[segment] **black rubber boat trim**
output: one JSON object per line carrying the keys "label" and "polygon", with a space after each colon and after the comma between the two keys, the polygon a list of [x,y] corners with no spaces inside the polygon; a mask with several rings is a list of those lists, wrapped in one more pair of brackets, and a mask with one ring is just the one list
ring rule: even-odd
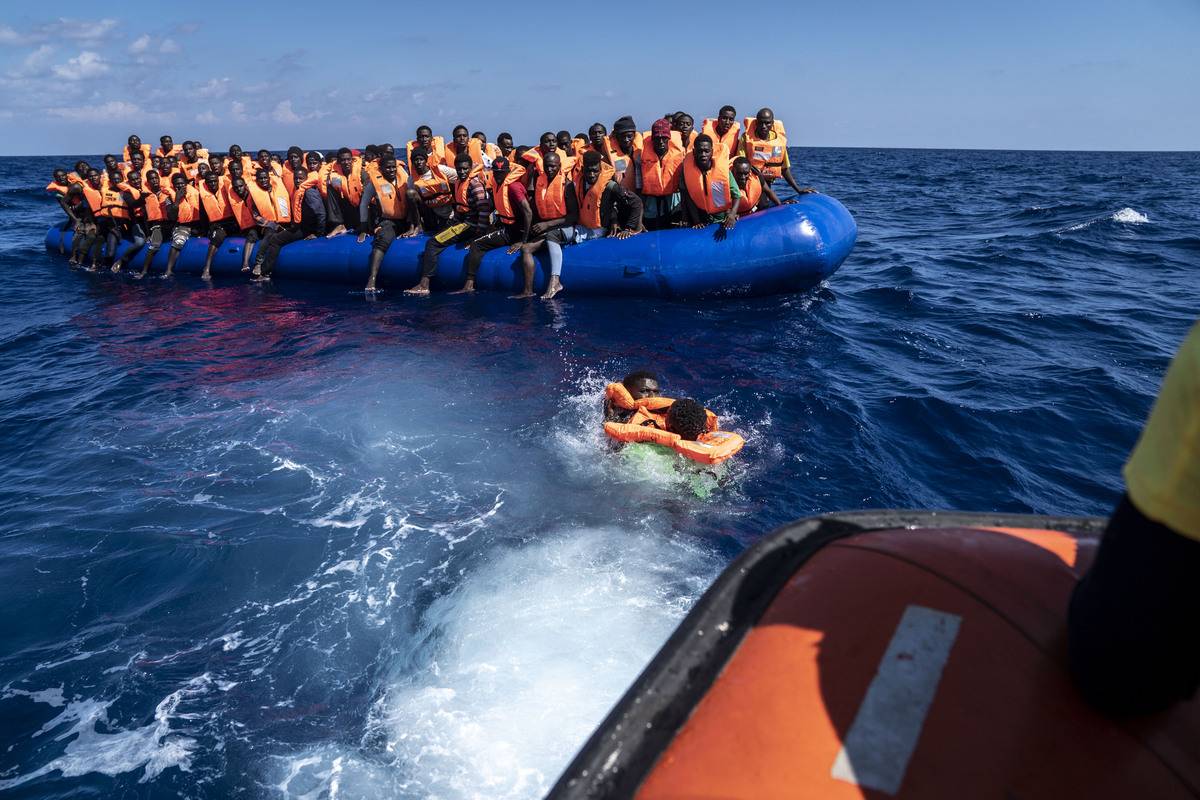
{"label": "black rubber boat trim", "polygon": [[1100,536],[1107,521],[1103,518],[935,511],[880,510],[829,514],[801,519],[779,528],[740,555],[707,590],[635,682],[598,727],[547,795],[550,800],[590,800],[632,797],[742,641],[796,570],[824,546],[839,539],[875,530],[900,529],[1007,527],[1059,530],[1077,536]]}

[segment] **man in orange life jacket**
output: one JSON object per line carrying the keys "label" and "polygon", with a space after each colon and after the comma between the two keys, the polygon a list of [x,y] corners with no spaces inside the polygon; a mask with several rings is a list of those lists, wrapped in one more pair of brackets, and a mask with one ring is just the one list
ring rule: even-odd
{"label": "man in orange life jacket", "polygon": [[239,234],[240,230],[230,205],[227,193],[219,175],[210,170],[197,188],[201,203],[201,224],[206,225],[209,240],[204,267],[200,278],[208,281],[211,277],[211,264],[215,255],[227,236]]}
{"label": "man in orange life jacket", "polygon": [[193,185],[199,184],[201,161],[197,155],[194,143],[190,140],[184,142],[182,146],[181,154],[178,161],[179,168]]}
{"label": "man in orange life jacket", "polygon": [[512,135],[507,132],[501,132],[496,139],[496,143],[498,150],[498,155],[506,159],[510,162],[510,166],[515,165],[515,147]]}
{"label": "man in orange life jacket", "polygon": [[488,232],[491,226],[490,220],[493,206],[487,190],[481,167],[477,167],[470,153],[460,150],[455,157],[456,182],[454,189],[454,224],[428,239],[421,259],[422,273],[417,284],[404,292],[408,295],[428,295],[431,278],[436,274],[441,253],[447,248],[465,245]]}
{"label": "man in orange life jacket", "polygon": [[316,175],[313,181],[308,181],[308,172],[304,166],[299,166],[294,169],[295,190],[291,193],[292,222],[280,226],[264,240],[260,257],[260,266],[259,273],[263,281],[269,281],[280,250],[285,246],[301,239],[313,239],[324,234],[326,218],[325,206],[316,184]]}
{"label": "man in orange life jacket", "polygon": [[680,111],[675,114],[672,119],[672,126],[673,130],[679,133],[682,144],[685,149],[689,149],[693,146],[697,134],[694,129],[694,118],[685,112]]}
{"label": "man in orange life jacket", "polygon": [[533,220],[533,213],[529,204],[527,190],[522,180],[522,167],[514,164],[506,157],[500,156],[493,161],[487,185],[496,213],[498,227],[472,241],[464,262],[466,277],[463,287],[450,294],[462,294],[474,292],[476,278],[483,256],[491,250],[506,246],[509,255],[515,254],[529,238]]}
{"label": "man in orange life jacket", "polygon": [[429,166],[443,164],[445,153],[445,144],[441,137],[434,137],[431,128],[425,124],[416,129],[414,140],[408,141],[406,150],[410,172],[416,171],[413,165],[413,153],[418,148],[425,149]]}
{"label": "man in orange life jacket", "polygon": [[[146,200],[141,173],[131,170],[123,181],[118,186],[128,218],[120,221],[110,238],[109,251],[113,259],[112,272],[120,272],[125,263],[140,251],[146,240],[146,236],[144,224],[146,220]],[[129,243],[124,253],[119,258],[115,255],[118,244],[123,239]]]}
{"label": "man in orange life jacket", "polygon": [[72,266],[81,266],[99,236],[99,220],[100,212],[103,207],[103,182],[99,170],[92,169],[87,173],[85,182],[79,185],[85,201],[79,208],[81,223],[74,239],[71,257],[68,262]]}
{"label": "man in orange life jacket", "polygon": [[[627,374],[621,381],[634,400],[638,400],[660,396],[659,380],[652,372],[640,370]],[[604,401],[604,420],[624,423],[629,421],[636,411],[623,409],[616,406],[606,397]]]}
{"label": "man in orange life jacket", "polygon": [[533,190],[534,204],[539,220],[530,228],[529,239],[522,246],[522,260],[524,284],[522,293],[513,296],[509,299],[521,299],[533,296],[533,284],[536,267],[534,253],[544,247],[548,250],[553,274],[561,274],[562,242],[567,241],[566,232],[573,232],[579,213],[578,198],[573,184],[562,171],[562,162],[558,153],[551,149],[540,158],[541,172],[535,180]]}
{"label": "man in orange life jacket", "polygon": [[730,105],[721,106],[716,119],[708,118],[703,120],[700,132],[709,135],[713,140],[715,144],[723,144],[728,152],[732,158],[738,154],[742,146],[741,137],[741,126],[737,123],[736,114],[736,108]]}
{"label": "man in orange life jacket", "polygon": [[124,161],[130,164],[134,153],[138,152],[142,153],[144,159],[150,157],[151,153],[151,147],[142,143],[139,136],[135,134],[131,134],[128,138],[126,147],[124,149]]}
{"label": "man in orange life jacket", "polygon": [[453,187],[457,179],[457,170],[440,163],[434,164],[429,161],[430,155],[424,148],[418,147],[412,151],[410,163],[409,186],[413,191],[409,199],[416,204],[418,213],[419,232],[438,234],[449,224],[453,210]]}
{"label": "man in orange life jacket", "polygon": [[[291,224],[292,199],[286,195],[281,180],[277,178],[267,169],[258,166],[255,173],[255,185],[246,187],[252,201],[246,204],[247,222],[252,219],[255,225],[245,227],[246,243],[243,270],[248,260],[248,255],[253,244],[260,239],[265,240]],[[251,276],[256,280],[263,279],[262,268],[265,256],[264,247],[260,247]],[[238,200],[243,197],[239,193]]]}
{"label": "man in orange life jacket", "polygon": [[[759,173],[765,185],[769,187],[777,177],[781,177],[798,195],[816,191],[810,187],[801,187],[792,175],[786,137],[775,130],[775,120],[773,112],[770,108],[761,108],[754,121],[743,134],[743,143],[745,155]],[[782,150],[778,156],[768,151],[770,142],[783,142],[776,149]]]}
{"label": "man in orange life jacket", "polygon": [[176,155],[180,152],[180,148],[174,144],[171,135],[164,135],[160,137],[160,146],[154,153],[164,158],[171,155]]}
{"label": "man in orange life jacket", "polygon": [[552,132],[547,131],[541,135],[538,147],[526,150],[520,155],[518,160],[522,167],[528,171],[527,188],[532,192],[538,177],[542,171],[543,160],[547,154],[554,153],[558,155],[560,160],[560,167],[567,181],[573,177],[575,164],[575,158],[568,153],[559,150],[556,135]]}
{"label": "man in orange life jacket", "polygon": [[635,235],[642,229],[642,202],[636,193],[620,185],[611,166],[604,162],[599,153],[584,153],[579,171],[574,181],[578,212],[577,225],[557,229],[547,234],[547,247],[550,252],[551,278],[542,299],[549,300],[562,291],[561,272],[562,262],[561,247],[607,236],[622,239]]}
{"label": "man in orange life jacket", "polygon": [[[170,194],[162,184],[159,173],[153,169],[146,172],[144,185],[145,191],[144,204],[145,202],[147,232],[146,239],[146,248],[141,271],[133,277],[140,279],[144,278],[153,259],[161,248],[165,235],[170,233],[171,223],[169,218],[172,212],[172,199]],[[121,266],[126,264],[135,256],[131,250],[122,255]]]}
{"label": "man in orange life jacket", "polygon": [[177,171],[171,178],[173,195],[171,203],[174,224],[171,234],[171,242],[166,270],[162,278],[169,279],[173,276],[173,270],[179,254],[192,234],[192,226],[199,223],[201,202],[197,188],[189,184],[185,176]]}
{"label": "man in orange life jacket", "polygon": [[664,118],[656,121],[651,128],[648,146],[644,144],[635,162],[636,176],[635,186],[643,201],[643,224],[646,230],[661,230],[677,225],[682,215],[680,185],[683,159],[688,156],[681,144],[673,138],[670,120]]}
{"label": "man in orange life jacket", "polygon": [[624,186],[633,187],[634,163],[640,144],[636,124],[631,116],[623,116],[614,123],[613,134],[607,139],[605,158],[615,171],[615,179]]}
{"label": "man in orange life jacket", "polygon": [[738,218],[744,217],[760,209],[760,201],[764,197],[769,201],[769,205],[761,205],[765,208],[780,205],[780,201],[769,185],[765,184],[752,168],[748,159],[744,157],[737,157],[732,163],[731,171],[740,191],[740,197],[738,207]]}
{"label": "man in orange life jacket", "polygon": [[253,211],[254,206],[247,183],[241,175],[241,161],[233,161],[228,164],[230,171],[237,171],[237,176],[226,174],[226,195],[239,228],[240,235],[245,239],[241,271],[250,272],[250,259],[254,246],[262,237],[260,227]]}
{"label": "man in orange life jacket", "polygon": [[[66,216],[64,222],[59,225],[59,230],[65,232],[74,229],[78,221],[77,217],[69,199],[68,194],[71,184],[64,169],[58,168],[53,171],[52,181],[47,185],[47,191],[52,193]],[[65,245],[60,237],[60,253],[65,253]]]}
{"label": "man in orange life jacket", "polygon": [[457,125],[452,132],[452,141],[446,144],[445,151],[446,162],[453,167],[456,163],[457,155],[467,153],[475,166],[482,166],[483,148],[479,141],[471,138],[469,131],[464,125]]}
{"label": "man in orange life jacket", "polygon": [[732,229],[737,222],[737,207],[740,200],[740,189],[730,173],[729,158],[723,147],[714,148],[712,138],[706,135],[696,137],[690,157],[686,157],[683,162],[682,195],[685,220],[692,228],[702,228],[710,224],[720,223],[725,231]]}
{"label": "man in orange life jacket", "polygon": [[337,152],[336,162],[329,172],[328,187],[326,195],[327,215],[332,230],[327,234],[327,238],[332,238],[346,233],[350,230],[358,231],[359,222],[359,205],[363,189],[363,183],[361,171],[361,161],[355,158],[350,148],[342,147]]}
{"label": "man in orange life jacket", "polygon": [[358,241],[363,242],[367,234],[371,204],[378,206],[379,221],[375,228],[371,254],[368,263],[369,273],[364,292],[376,293],[376,281],[383,258],[395,239],[415,236],[419,228],[419,223],[416,192],[410,189],[408,173],[400,167],[394,156],[385,156],[381,159],[378,171],[365,181],[359,208],[360,231]]}

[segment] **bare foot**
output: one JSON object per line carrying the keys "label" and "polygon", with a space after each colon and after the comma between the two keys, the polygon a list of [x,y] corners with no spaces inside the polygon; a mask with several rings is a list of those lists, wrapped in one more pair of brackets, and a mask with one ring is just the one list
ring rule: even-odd
{"label": "bare foot", "polygon": [[209,281],[211,280],[211,275],[209,271],[203,271],[200,277],[202,280]]}
{"label": "bare foot", "polygon": [[244,265],[241,269],[242,272],[250,272],[250,268],[251,269],[249,265]]}
{"label": "bare foot", "polygon": [[258,280],[257,279],[262,276],[261,269],[256,266],[253,270],[251,274],[252,279]]}
{"label": "bare foot", "polygon": [[112,265],[111,270],[113,273],[117,273],[121,272],[122,266],[121,262],[116,262]]}
{"label": "bare foot", "polygon": [[431,291],[427,288],[418,286],[405,290],[403,294],[410,296],[428,296]]}
{"label": "bare foot", "polygon": [[473,285],[466,285],[459,290],[449,292],[450,295],[460,295],[474,293],[476,291]]}
{"label": "bare foot", "polygon": [[343,225],[338,225],[331,231],[327,234],[326,238],[333,238],[347,233],[347,228]]}
{"label": "bare foot", "polygon": [[377,288],[374,286],[367,286],[364,290],[364,294],[368,296],[373,296],[382,293],[382,290]]}
{"label": "bare foot", "polygon": [[541,296],[541,300],[550,300],[563,290],[563,286],[561,282],[558,278],[552,276],[550,283],[546,291]]}
{"label": "bare foot", "polygon": [[523,299],[532,298],[536,295],[531,291],[529,292],[523,292],[519,294],[509,296],[509,299]]}

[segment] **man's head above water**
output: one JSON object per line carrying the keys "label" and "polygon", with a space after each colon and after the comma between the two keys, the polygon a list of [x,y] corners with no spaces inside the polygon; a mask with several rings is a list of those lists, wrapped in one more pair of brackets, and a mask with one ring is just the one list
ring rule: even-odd
{"label": "man's head above water", "polygon": [[628,373],[622,380],[622,383],[635,400],[658,396],[660,390],[658,378],[653,373],[643,370]]}

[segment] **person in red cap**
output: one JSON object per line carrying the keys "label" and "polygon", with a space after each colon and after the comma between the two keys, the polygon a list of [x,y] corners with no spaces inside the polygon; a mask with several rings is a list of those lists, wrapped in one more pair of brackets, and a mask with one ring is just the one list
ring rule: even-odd
{"label": "person in red cap", "polygon": [[682,216],[680,188],[681,165],[686,154],[679,141],[672,137],[672,125],[668,119],[662,118],[652,124],[648,146],[644,145],[636,161],[637,176],[636,189],[643,200],[643,222],[646,230],[659,230],[678,225]]}

